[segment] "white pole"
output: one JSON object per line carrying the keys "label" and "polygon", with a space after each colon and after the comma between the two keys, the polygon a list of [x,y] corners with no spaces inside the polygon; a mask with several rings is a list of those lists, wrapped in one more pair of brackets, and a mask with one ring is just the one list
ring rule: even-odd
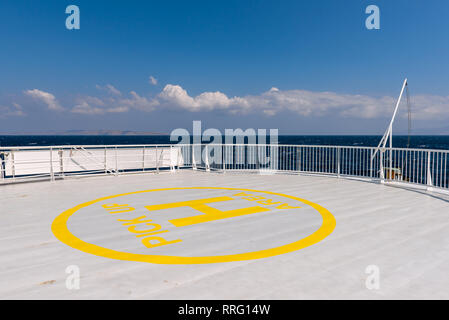
{"label": "white pole", "polygon": [[145,146],[143,146],[142,162],[142,171],[145,171]]}
{"label": "white pole", "polygon": [[[156,153],[156,165],[157,173],[159,173],[159,161],[158,150],[158,146],[156,146],[156,151],[155,149]],[[162,152],[163,154],[163,150],[162,148]]]}
{"label": "white pole", "polygon": [[205,161],[206,171],[210,171],[209,161],[208,156],[208,145],[206,145],[205,148]]}
{"label": "white pole", "polygon": [[390,144],[390,148],[392,148],[392,129],[393,125],[398,109],[404,91],[407,84],[407,78],[406,78],[403,83],[402,88],[395,107],[394,112],[388,127],[375,151],[372,156],[373,157],[374,157],[380,148],[380,147],[385,148],[387,141],[388,137],[389,138]]}
{"label": "white pole", "polygon": [[196,145],[192,144],[192,166],[193,170],[197,170],[195,155],[195,150],[194,146]]}
{"label": "white pole", "polygon": [[[403,83],[403,84],[399,97],[397,101],[393,115],[391,120],[389,126],[388,134],[390,134],[390,147],[392,147],[392,127],[396,116],[401,99],[404,91],[407,84],[407,78],[406,78]],[[386,144],[386,140],[385,138],[383,145],[384,148]]]}
{"label": "white pole", "polygon": [[59,150],[58,153],[59,153],[60,165],[60,172],[62,176],[63,177],[64,177],[64,173],[63,160],[63,150]]}
{"label": "white pole", "polygon": [[170,163],[171,171],[174,172],[175,170],[175,163],[173,157],[173,145],[170,145]]}
{"label": "white pole", "polygon": [[431,153],[429,150],[427,153],[427,184],[430,188],[432,186],[432,182],[431,167]]}
{"label": "white pole", "polygon": [[51,181],[54,181],[55,180],[53,168],[53,163],[52,152],[53,150],[51,146],[50,148],[50,173]]}
{"label": "white pole", "polygon": [[117,150],[117,146],[115,146],[115,176],[118,176],[118,157]]}

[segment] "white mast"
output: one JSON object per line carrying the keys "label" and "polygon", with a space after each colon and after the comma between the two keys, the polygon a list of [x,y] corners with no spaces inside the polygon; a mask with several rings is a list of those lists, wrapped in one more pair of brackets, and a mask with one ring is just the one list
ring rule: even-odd
{"label": "white mast", "polygon": [[387,141],[388,140],[389,140],[389,144],[390,152],[392,151],[392,131],[393,125],[398,109],[404,90],[407,85],[407,78],[406,78],[403,83],[401,91],[397,101],[391,121],[379,144],[372,156],[372,160],[373,159],[380,148],[385,148]]}

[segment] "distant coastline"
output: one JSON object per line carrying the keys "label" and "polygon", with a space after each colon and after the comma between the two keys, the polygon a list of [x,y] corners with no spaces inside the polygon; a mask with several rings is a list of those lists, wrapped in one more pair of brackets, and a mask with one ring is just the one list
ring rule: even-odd
{"label": "distant coastline", "polygon": [[[0,136],[170,136],[170,133],[164,132],[141,131],[125,130],[112,130],[100,129],[98,130],[60,130],[34,131],[0,132]],[[413,128],[412,131],[411,136],[449,136],[449,126],[444,127],[434,128]],[[280,134],[283,136],[321,136],[326,137],[334,136],[332,137],[343,136],[377,136],[380,134],[363,134],[357,133],[335,134],[330,133],[328,134],[321,134],[312,133],[308,134]],[[407,132],[403,130],[398,130],[393,134],[396,136],[407,136]]]}
{"label": "distant coastline", "polygon": [[0,132],[0,135],[5,136],[122,136],[164,136],[170,134],[159,132],[133,131],[125,130],[127,131],[117,130],[68,130],[66,131],[53,131],[31,132],[24,132],[4,133]]}

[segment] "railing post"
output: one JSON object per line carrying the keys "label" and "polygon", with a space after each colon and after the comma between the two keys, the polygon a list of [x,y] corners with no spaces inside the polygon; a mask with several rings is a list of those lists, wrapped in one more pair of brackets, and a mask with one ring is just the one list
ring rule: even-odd
{"label": "railing post", "polygon": [[[158,146],[156,146],[156,165],[157,173],[159,173],[159,161],[158,150]],[[163,150],[162,151],[163,153]]]}
{"label": "railing post", "polygon": [[107,172],[107,148],[105,145],[104,152],[104,171],[106,175]]}
{"label": "railing post", "polygon": [[175,170],[175,166],[174,162],[175,164],[173,157],[173,145],[170,145],[170,168],[173,173]]}
{"label": "railing post", "polygon": [[143,146],[142,162],[142,170],[144,173],[145,169],[145,146]]}
{"label": "railing post", "polygon": [[431,187],[433,186],[432,182],[431,169],[430,165],[431,163],[431,153],[429,150],[427,153],[427,186]]}
{"label": "railing post", "polygon": [[380,160],[380,177],[382,185],[384,182],[385,184],[384,168],[383,163],[383,159],[384,149],[382,148],[379,153],[380,158],[379,162]]}
{"label": "railing post", "polygon": [[58,152],[59,156],[60,172],[60,173],[62,176],[62,177],[66,176],[64,175],[63,160],[63,150],[60,149]]}
{"label": "railing post", "polygon": [[117,150],[117,146],[115,146],[115,176],[118,176],[118,157]]}
{"label": "railing post", "polygon": [[372,179],[373,175],[373,149],[370,149],[370,176]]}
{"label": "railing post", "polygon": [[195,155],[195,146],[196,145],[192,144],[192,168],[193,170],[197,170]]}
{"label": "railing post", "polygon": [[226,145],[224,144],[222,144],[222,162],[223,160],[222,169],[224,173],[226,170],[226,161],[225,157],[226,153]]}
{"label": "railing post", "polygon": [[50,173],[51,181],[54,181],[55,180],[53,166],[53,160],[52,156],[53,154],[52,150],[53,151],[52,147],[50,147]]}
{"label": "railing post", "polygon": [[340,168],[341,152],[341,148],[339,147],[337,147],[337,177],[340,178],[341,166]]}
{"label": "railing post", "polygon": [[11,159],[12,165],[11,163],[12,173],[12,177],[14,181],[15,178],[15,162],[14,151],[11,151]]}
{"label": "railing post", "polygon": [[5,178],[5,162],[4,157],[5,159],[5,153],[1,152],[3,153],[0,153],[0,175],[2,180],[6,179]]}
{"label": "railing post", "polygon": [[[390,170],[389,177],[390,180],[393,180],[393,152],[391,144],[391,141],[390,142],[389,155],[390,156],[389,163]],[[390,135],[390,139],[391,140],[391,136]]]}
{"label": "railing post", "polygon": [[274,146],[275,145],[270,145],[270,164],[271,170],[276,171],[280,170],[279,169],[279,162],[280,148],[278,145]]}
{"label": "railing post", "polygon": [[206,144],[205,148],[206,160],[205,158],[206,171],[210,171],[209,159],[207,158],[209,158],[208,155],[209,157],[208,150],[208,145]]}
{"label": "railing post", "polygon": [[177,169],[179,172],[181,165],[182,151],[182,147],[180,144],[177,148],[178,152],[177,153],[177,161],[176,166],[177,164]]}

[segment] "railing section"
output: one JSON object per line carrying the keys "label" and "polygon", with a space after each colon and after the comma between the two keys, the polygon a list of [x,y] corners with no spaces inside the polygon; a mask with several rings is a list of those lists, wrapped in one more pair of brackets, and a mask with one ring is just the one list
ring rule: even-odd
{"label": "railing section", "polygon": [[449,189],[449,169],[447,164],[449,151],[439,150],[392,148],[385,148],[375,152],[376,148],[352,146],[281,145],[239,144],[226,145],[220,144],[185,144],[181,145],[149,145],[81,146],[25,147],[0,148],[0,183],[7,183],[37,179],[56,179],[76,176],[97,174],[116,175],[127,173],[144,172],[175,171],[183,168],[208,171],[282,172],[329,175],[343,177],[359,177],[384,182],[398,182],[424,186],[428,188],[445,190]]}

